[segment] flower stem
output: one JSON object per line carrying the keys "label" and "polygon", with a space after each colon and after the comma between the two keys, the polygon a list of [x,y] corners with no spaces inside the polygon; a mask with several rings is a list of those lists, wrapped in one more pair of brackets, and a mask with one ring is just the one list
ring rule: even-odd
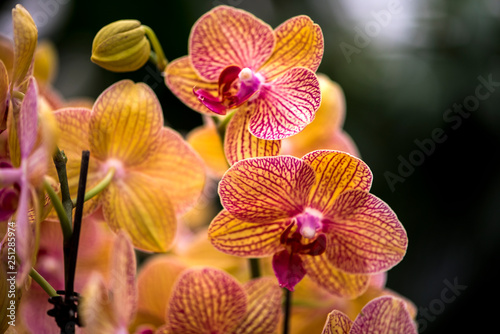
{"label": "flower stem", "polygon": [[[115,169],[114,168],[110,168],[108,172],[104,178],[93,188],[88,191],[85,195],[83,200],[85,202],[89,200],[97,195],[101,192],[109,185],[113,178],[115,173]],[[77,198],[72,200],[72,206],[76,206],[77,202]]]}
{"label": "flower stem", "polygon": [[283,334],[288,334],[289,332],[290,317],[291,307],[292,292],[286,288],[284,288],[285,292],[284,314],[283,321]]}
{"label": "flower stem", "polygon": [[56,152],[53,157],[53,159],[57,172],[61,188],[61,194],[62,200],[61,198],[62,205],[65,211],[67,219],[71,222],[72,220],[72,215],[73,205],[69,189],[66,167],[67,159],[63,151],[60,151],[59,148],[56,148]]}
{"label": "flower stem", "polygon": [[149,27],[145,25],[141,25],[145,30],[145,32],[151,43],[152,47],[156,54],[156,65],[159,70],[163,72],[164,71],[166,67],[168,62],[166,58],[160,43],[153,30]]}
{"label": "flower stem", "polygon": [[250,258],[249,261],[251,276],[252,280],[253,279],[261,277],[260,267],[259,263],[259,259],[255,258]]}
{"label": "flower stem", "polygon": [[34,268],[31,268],[29,274],[32,278],[35,282],[36,281],[49,296],[52,297],[58,296],[57,292]]}
{"label": "flower stem", "polygon": [[43,183],[44,188],[48,195],[58,216],[63,234],[65,240],[70,238],[72,233],[72,226],[71,222],[68,217],[62,203],[57,194],[52,187],[49,182],[45,177]]}

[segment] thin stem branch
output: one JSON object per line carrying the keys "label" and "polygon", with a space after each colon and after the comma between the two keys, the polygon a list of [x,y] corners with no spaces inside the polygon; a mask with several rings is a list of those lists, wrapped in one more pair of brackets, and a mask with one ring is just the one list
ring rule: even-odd
{"label": "thin stem branch", "polygon": [[67,174],[66,167],[67,159],[64,153],[57,148],[56,147],[56,152],[53,157],[53,159],[57,172],[61,189],[61,197],[62,197],[61,201],[67,217],[70,222],[72,219],[72,215],[73,205],[69,189]]}
{"label": "thin stem branch", "polygon": [[[97,195],[101,192],[109,185],[113,178],[115,173],[115,169],[114,168],[110,168],[103,180],[102,180],[95,186],[87,192],[85,194],[84,198],[84,202],[88,201],[89,200]],[[72,206],[76,206],[77,202],[77,198],[72,200]]]}
{"label": "thin stem branch", "polygon": [[283,334],[288,334],[289,332],[290,318],[291,306],[292,292],[286,288],[284,288],[285,294],[284,312],[283,323]]}
{"label": "thin stem branch", "polygon": [[29,274],[35,282],[37,282],[42,288],[49,296],[50,297],[54,297],[59,296],[56,291],[34,268],[31,268]]}
{"label": "thin stem branch", "polygon": [[168,62],[166,58],[163,50],[160,43],[153,30],[149,27],[145,25],[141,25],[145,30],[145,32],[151,43],[152,47],[156,54],[156,65],[159,70],[163,72],[164,71],[166,67]]}
{"label": "thin stem branch", "polygon": [[69,220],[64,207],[62,203],[57,194],[50,184],[46,178],[44,178],[43,183],[44,188],[48,195],[58,216],[63,234],[64,239],[68,239],[71,237],[72,231],[71,221]]}
{"label": "thin stem branch", "polygon": [[251,276],[252,280],[253,279],[261,277],[261,273],[260,268],[259,259],[255,258],[250,258],[249,261]]}

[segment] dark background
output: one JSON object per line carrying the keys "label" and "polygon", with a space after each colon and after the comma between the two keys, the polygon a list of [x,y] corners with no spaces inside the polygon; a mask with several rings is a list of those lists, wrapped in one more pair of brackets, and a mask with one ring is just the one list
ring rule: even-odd
{"label": "dark background", "polygon": [[[54,41],[60,56],[59,72],[54,86],[66,97],[87,96],[94,97],[119,79],[127,78],[148,83],[157,93],[162,103],[166,120],[171,126],[184,133],[201,123],[201,117],[178,101],[166,88],[161,77],[151,64],[136,72],[125,74],[109,73],[89,61],[93,37],[101,27],[117,19],[137,19],[154,29],[170,61],[187,53],[187,42],[191,26],[201,15],[216,5],[224,3],[248,10],[274,27],[294,15],[307,14],[322,27],[325,40],[325,54],[319,71],[328,75],[344,88],[347,104],[346,129],[356,141],[363,158],[374,173],[373,193],[385,200],[398,215],[409,235],[409,247],[405,259],[388,273],[388,287],[411,299],[419,309],[420,332],[437,333],[485,332],[489,322],[497,317],[498,282],[497,269],[500,246],[500,177],[498,159],[500,136],[500,87],[491,87],[490,97],[473,100],[481,78],[500,83],[500,3],[496,0],[472,1],[455,0],[413,1],[409,0],[368,2],[339,0],[294,1],[290,0],[152,1],[102,1],[38,0],[25,3],[40,28],[40,36]],[[15,3],[3,1],[0,10],[0,28],[8,35],[10,10]],[[403,12],[393,14],[376,30],[376,14],[393,7],[392,2]],[[464,117],[447,109],[469,102],[472,112]],[[347,44],[357,50],[348,57],[343,52]],[[399,175],[398,181],[390,186],[387,175]],[[363,42],[359,32],[372,28]],[[416,143],[427,142],[427,155]],[[402,161],[413,161],[414,167],[402,167]],[[455,294],[447,285],[459,284]],[[431,136],[440,131],[438,142]]]}

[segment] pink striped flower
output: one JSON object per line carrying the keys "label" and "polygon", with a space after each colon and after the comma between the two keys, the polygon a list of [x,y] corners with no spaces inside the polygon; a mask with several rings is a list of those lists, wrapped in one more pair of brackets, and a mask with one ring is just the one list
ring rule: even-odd
{"label": "pink striped flower", "polygon": [[385,202],[369,193],[372,175],[367,165],[360,160],[346,153],[335,151],[314,151],[301,159],[289,156],[265,157],[248,159],[237,162],[227,171],[219,185],[219,193],[224,209],[212,222],[209,229],[209,237],[216,248],[229,254],[246,257],[258,257],[273,256],[273,268],[280,285],[291,290],[307,273],[312,280],[332,293],[348,297],[357,297],[367,289],[370,275],[388,270],[399,262],[405,254],[407,246],[406,232],[394,213]]}
{"label": "pink striped flower", "polygon": [[324,328],[322,334],[417,334],[417,328],[404,301],[398,298],[391,296],[384,296],[375,299],[368,303],[361,311],[353,322],[348,316],[338,310],[334,310],[329,314]]}
{"label": "pink striped flower", "polygon": [[231,109],[239,108],[247,111],[249,131],[257,137],[269,140],[277,140],[291,136],[299,132],[313,120],[321,99],[318,80],[315,74],[323,56],[323,36],[320,28],[308,16],[299,16],[289,19],[274,30],[268,25],[248,12],[226,6],[218,6],[201,17],[193,26],[189,40],[189,55],[178,59],[170,63],[165,72],[166,85],[187,105],[198,112],[224,115]]}

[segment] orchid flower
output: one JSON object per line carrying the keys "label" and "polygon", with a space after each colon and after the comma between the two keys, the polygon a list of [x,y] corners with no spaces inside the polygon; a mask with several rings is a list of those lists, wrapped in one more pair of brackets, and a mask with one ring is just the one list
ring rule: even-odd
{"label": "orchid flower", "polygon": [[356,145],[350,136],[342,129],[345,117],[345,98],[341,87],[327,76],[319,73],[317,75],[320,84],[321,94],[321,105],[316,114],[314,121],[304,128],[304,130],[294,136],[282,140],[281,150],[281,154],[289,154],[298,157],[300,157],[310,152],[321,149],[337,150],[346,152],[357,157],[360,156]]}
{"label": "orchid flower", "polygon": [[[16,251],[21,263],[18,273],[17,284],[21,286],[31,267],[31,260],[34,250],[34,227],[28,216],[28,212],[32,206],[36,210],[38,197],[35,190],[41,187],[41,183],[48,168],[48,150],[46,146],[37,144],[38,134],[38,119],[37,86],[32,76],[20,108],[18,122],[13,121],[14,115],[10,116],[10,123],[15,122],[19,129],[11,125],[9,133],[9,143],[12,148],[10,152],[12,163],[16,167],[0,169],[0,186],[5,187],[16,184],[19,190],[19,195],[15,219],[9,224],[15,224],[16,234]],[[10,143],[18,138],[18,145]]]}
{"label": "orchid flower", "polygon": [[71,194],[76,195],[79,171],[81,150],[90,149],[91,155],[87,187],[91,189],[104,179],[111,179],[109,185],[99,194],[87,202],[86,209],[89,214],[101,204],[105,219],[114,231],[125,230],[132,239],[135,247],[149,251],[164,252],[171,246],[176,231],[176,215],[183,212],[195,203],[202,190],[205,176],[203,163],[176,131],[163,126],[163,116],[160,104],[155,94],[147,85],[124,80],[113,85],[101,94],[91,110],[80,108],[59,109],[55,113],[61,132],[59,146],[66,154],[68,158],[67,171]]}
{"label": "orchid flower", "polygon": [[391,296],[383,296],[373,300],[366,305],[354,321],[350,320],[345,314],[337,310],[332,311],[329,315],[322,333],[323,334],[417,334],[417,329],[415,323],[412,319],[404,301]]}
{"label": "orchid flower", "polygon": [[320,104],[319,84],[315,74],[323,56],[323,36],[320,28],[308,16],[299,16],[289,19],[274,30],[268,25],[251,14],[245,11],[226,6],[218,6],[201,17],[192,28],[189,40],[189,55],[173,61],[165,69],[165,82],[174,94],[191,108],[202,113],[218,115],[225,115],[231,109],[239,108],[248,119],[248,130],[259,139],[276,140],[291,136],[299,132],[314,119],[314,115]]}
{"label": "orchid flower", "polygon": [[289,156],[267,157],[242,160],[228,170],[219,184],[219,194],[224,208],[212,222],[209,229],[209,236],[215,248],[230,254],[245,257],[258,257],[273,256],[273,269],[280,285],[291,290],[306,274],[319,285],[334,294],[354,298],[366,290],[370,275],[388,270],[399,262],[405,254],[407,246],[406,232],[394,213],[387,204],[369,192],[372,176],[367,164],[346,153],[335,151],[314,151],[301,159]]}

